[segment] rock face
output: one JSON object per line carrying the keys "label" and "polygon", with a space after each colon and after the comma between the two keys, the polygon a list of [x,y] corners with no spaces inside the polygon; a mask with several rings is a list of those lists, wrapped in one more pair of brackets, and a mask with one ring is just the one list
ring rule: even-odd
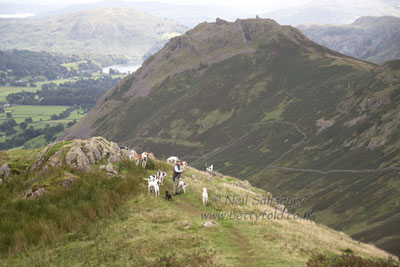
{"label": "rock face", "polygon": [[3,164],[0,168],[0,176],[4,178],[8,178],[10,174],[11,170],[6,162],[5,164]]}
{"label": "rock face", "polygon": [[26,191],[22,198],[23,199],[32,199],[37,198],[43,195],[47,190],[43,188],[39,188],[35,189],[30,189]]}
{"label": "rock face", "polygon": [[[102,137],[94,137],[87,140],[76,139],[68,142],[62,141],[58,141],[51,144],[42,150],[39,154],[38,160],[32,165],[32,170],[41,168],[42,172],[46,172],[51,167],[59,167],[64,164],[70,168],[83,172],[87,172],[91,170],[91,164],[96,164],[103,159],[108,159],[109,163],[107,166],[108,169],[112,169],[110,173],[116,173],[112,166],[112,162],[120,162],[121,160],[129,158],[130,153],[136,154],[136,151],[129,151],[124,149],[120,149],[116,143],[108,141]],[[3,164],[4,169],[6,170]]]}

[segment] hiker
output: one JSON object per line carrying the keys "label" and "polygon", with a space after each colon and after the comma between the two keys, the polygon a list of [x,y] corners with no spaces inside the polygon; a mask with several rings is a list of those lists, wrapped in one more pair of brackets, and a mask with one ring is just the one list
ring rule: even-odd
{"label": "hiker", "polygon": [[172,179],[173,177],[173,194],[175,197],[178,193],[179,195],[179,181],[181,174],[183,171],[182,164],[180,160],[177,160],[176,164],[174,166],[173,174]]}

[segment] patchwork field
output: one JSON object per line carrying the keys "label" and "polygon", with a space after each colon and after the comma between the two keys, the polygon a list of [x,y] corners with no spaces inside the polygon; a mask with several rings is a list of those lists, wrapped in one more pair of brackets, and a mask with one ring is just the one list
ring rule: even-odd
{"label": "patchwork field", "polygon": [[35,91],[42,89],[38,87],[24,87],[12,86],[6,85],[8,86],[0,86],[0,102],[5,102],[6,100],[6,98],[9,94],[16,93],[24,91],[33,92],[37,92]]}
{"label": "patchwork field", "polygon": [[[45,106],[25,105],[16,106],[10,107],[5,108],[5,113],[0,113],[0,124],[8,120],[7,119],[6,113],[11,113],[13,118],[17,124],[14,128],[16,132],[15,135],[17,135],[23,132],[19,125],[21,122],[25,122],[25,119],[32,118],[32,122],[27,124],[27,128],[33,126],[34,129],[44,129],[59,124],[63,124],[64,128],[66,128],[68,123],[79,120],[86,115],[85,114],[84,111],[80,109],[72,111],[68,117],[62,119],[56,120],[51,119],[51,115],[57,115],[63,112],[69,108],[69,106]],[[35,148],[43,146],[47,143],[42,134],[27,142],[26,146],[31,148]],[[5,141],[11,137],[0,133],[0,143]]]}

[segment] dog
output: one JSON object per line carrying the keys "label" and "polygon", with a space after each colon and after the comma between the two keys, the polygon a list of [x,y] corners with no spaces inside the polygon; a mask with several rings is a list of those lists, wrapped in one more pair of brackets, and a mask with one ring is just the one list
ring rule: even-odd
{"label": "dog", "polygon": [[207,166],[207,163],[206,166],[206,172],[211,173],[213,172],[213,165]]}
{"label": "dog", "polygon": [[212,174],[210,175],[215,176],[216,175],[214,171],[213,170],[213,165],[207,166],[207,164],[205,165],[206,167],[206,173],[208,174]]}
{"label": "dog", "polygon": [[203,188],[202,196],[203,206],[206,206],[208,201],[208,197],[207,188]]}
{"label": "dog", "polygon": [[167,173],[165,172],[160,171],[162,170],[158,170],[157,174],[157,178],[160,180],[161,184],[162,185],[163,185],[163,181],[166,176],[167,176]]}
{"label": "dog", "polygon": [[148,155],[148,159],[149,158],[154,160],[155,158],[153,153],[151,151]]}
{"label": "dog", "polygon": [[142,161],[141,162],[142,168],[146,168],[147,162],[147,155],[146,157],[142,157]]}
{"label": "dog", "polygon": [[138,164],[141,163],[143,169],[144,168],[146,167],[148,154],[147,152],[143,152],[141,155],[137,155],[136,158],[136,165],[140,165]]}
{"label": "dog", "polygon": [[175,165],[178,160],[179,160],[178,157],[174,156],[172,156],[168,158],[167,161],[169,163]]}
{"label": "dog", "polygon": [[171,193],[170,195],[168,191],[166,191],[166,193],[165,197],[168,201],[172,201],[172,198]]}
{"label": "dog", "polygon": [[137,167],[142,160],[142,156],[139,154],[135,154],[137,155],[133,155],[135,156],[136,165]]}
{"label": "dog", "polygon": [[184,170],[188,164],[187,163],[186,161],[183,161],[181,167],[182,170]]}
{"label": "dog", "polygon": [[143,179],[149,181],[147,182],[152,182],[157,180],[157,176],[155,175],[151,175],[147,178],[143,178]]}
{"label": "dog", "polygon": [[178,188],[182,187],[182,188],[184,192],[185,195],[186,193],[186,187],[189,185],[187,184],[183,181],[179,181]]}
{"label": "dog", "polygon": [[154,187],[155,195],[155,196],[159,196],[160,195],[159,188],[159,181],[157,180],[153,181],[149,181],[148,186],[148,193],[150,193],[152,187],[153,189]]}

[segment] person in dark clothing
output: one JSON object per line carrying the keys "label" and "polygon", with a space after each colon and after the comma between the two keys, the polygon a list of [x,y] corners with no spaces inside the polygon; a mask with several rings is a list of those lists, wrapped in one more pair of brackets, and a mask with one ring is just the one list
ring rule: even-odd
{"label": "person in dark clothing", "polygon": [[180,160],[178,160],[175,165],[174,167],[173,174],[172,179],[173,177],[173,194],[175,197],[178,193],[179,195],[179,190],[178,186],[179,184],[179,180],[183,171],[182,164]]}

